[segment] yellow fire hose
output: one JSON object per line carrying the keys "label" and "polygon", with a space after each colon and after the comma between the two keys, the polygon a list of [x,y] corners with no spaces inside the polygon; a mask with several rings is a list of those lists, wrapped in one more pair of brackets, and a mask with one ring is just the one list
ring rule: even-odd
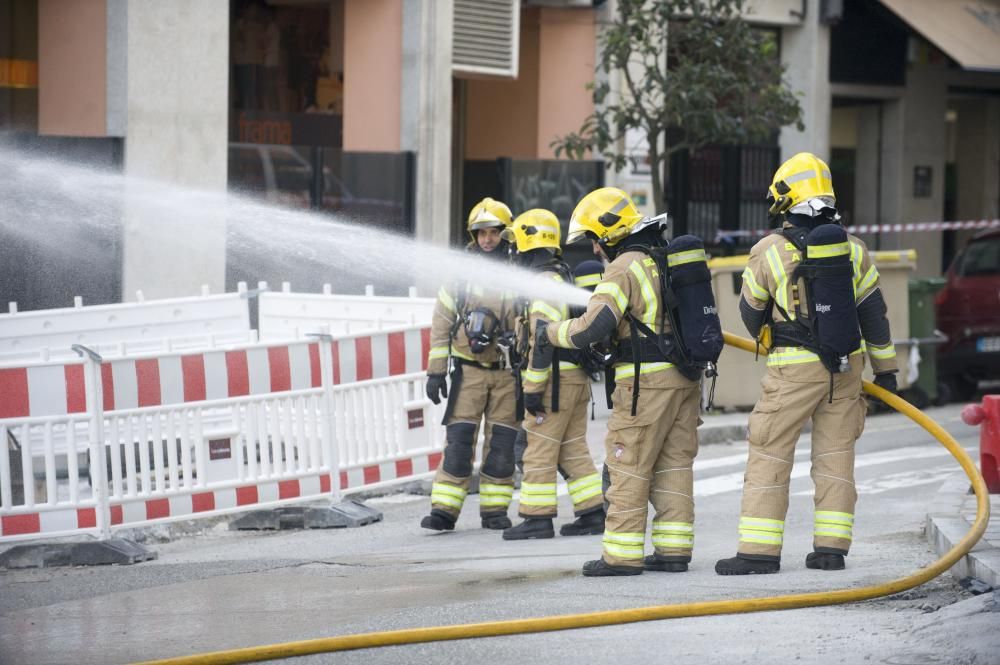
{"label": "yellow fire hose", "polygon": [[[459,625],[431,627],[349,635],[222,651],[147,662],[139,665],[221,665],[287,658],[311,654],[417,643],[554,631],[675,618],[792,609],[860,601],[898,593],[922,584],[947,571],[976,544],[985,531],[989,518],[989,504],[987,488],[973,461],[952,437],[938,424],[904,400],[866,381],[864,390],[910,418],[936,438],[958,461],[972,483],[977,501],[977,514],[971,529],[958,544],[930,566],[906,577],[877,585],[860,588],[738,600],[722,600],[598,612]],[[750,352],[756,351],[756,343],[724,332],[726,343]]]}

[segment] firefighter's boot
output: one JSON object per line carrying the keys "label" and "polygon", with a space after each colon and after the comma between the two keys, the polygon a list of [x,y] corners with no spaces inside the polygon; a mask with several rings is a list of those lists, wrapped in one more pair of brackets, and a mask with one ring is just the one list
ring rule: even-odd
{"label": "firefighter's boot", "polygon": [[669,572],[687,572],[690,558],[685,556],[668,556],[656,554],[645,556],[643,568],[648,571]]}
{"label": "firefighter's boot", "polygon": [[502,536],[504,540],[515,540],[536,539],[553,538],[555,534],[551,518],[527,518],[520,524],[504,530]]}
{"label": "firefighter's boot", "polygon": [[449,531],[453,530],[455,526],[456,518],[445,512],[437,509],[432,509],[431,514],[423,518],[421,522],[421,527],[427,529],[438,531]]}
{"label": "firefighter's boot", "polygon": [[485,515],[481,515],[481,524],[482,528],[494,530],[504,530],[512,527],[512,523],[506,514],[502,514]]}
{"label": "firefighter's boot", "polygon": [[584,576],[594,577],[609,576],[629,576],[642,574],[643,570],[642,566],[617,566],[606,563],[603,558],[586,562],[583,567],[582,572]]}
{"label": "firefighter's boot", "polygon": [[839,553],[814,551],[808,554],[806,558],[806,567],[811,569],[832,570],[841,570],[845,569],[845,562],[844,555]]}
{"label": "firefighter's boot", "polygon": [[602,507],[596,511],[587,513],[578,517],[577,519],[570,523],[565,524],[560,527],[560,535],[567,536],[600,535],[604,533],[605,519],[606,515]]}
{"label": "firefighter's boot", "polygon": [[720,575],[770,574],[780,572],[780,557],[762,555],[756,556],[739,554],[735,557],[720,560],[716,563],[715,570]]}

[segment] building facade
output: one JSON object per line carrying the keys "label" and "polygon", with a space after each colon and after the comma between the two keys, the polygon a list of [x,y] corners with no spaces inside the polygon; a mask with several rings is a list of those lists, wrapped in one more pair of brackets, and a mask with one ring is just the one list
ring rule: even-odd
{"label": "building facade", "polygon": [[[616,0],[95,0],[0,0],[0,128],[6,145],[35,147],[184,187],[235,191],[392,230],[440,245],[462,243],[462,214],[483,195],[505,197],[516,212],[535,206],[551,207],[564,222],[582,193],[603,183],[621,185],[651,211],[648,165],[643,163],[644,136],[631,135],[622,142],[635,157],[623,172],[605,171],[599,163],[556,161],[551,142],[576,128],[594,108],[586,84],[593,79],[602,25],[616,12]],[[753,0],[746,3],[746,20],[776,35],[788,83],[800,97],[806,131],[784,128],[768,146],[712,146],[673,159],[667,170],[668,207],[680,227],[714,240],[726,231],[743,243],[768,223],[762,195],[778,162],[800,150],[813,151],[830,162],[845,220],[856,225],[1000,217],[1000,8],[998,0],[842,0]],[[149,207],[126,205],[120,235],[109,246],[87,301],[127,300],[139,288],[149,297],[191,294],[203,283],[218,291],[240,280],[282,279],[277,265],[260,273],[234,268],[225,218],[205,223],[196,254],[168,217]],[[865,238],[876,248],[916,247],[920,254],[919,274],[938,274],[964,237],[956,232],[881,233]],[[31,285],[29,259],[5,258],[5,299],[40,307],[62,305],[54,289]]]}

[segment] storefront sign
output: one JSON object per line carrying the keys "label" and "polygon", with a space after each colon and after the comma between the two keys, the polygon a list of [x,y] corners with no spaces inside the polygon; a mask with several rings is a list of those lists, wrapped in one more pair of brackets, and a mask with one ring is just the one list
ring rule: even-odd
{"label": "storefront sign", "polygon": [[317,113],[285,113],[249,111],[239,111],[235,121],[230,123],[232,141],[240,143],[338,147],[342,146],[342,116]]}

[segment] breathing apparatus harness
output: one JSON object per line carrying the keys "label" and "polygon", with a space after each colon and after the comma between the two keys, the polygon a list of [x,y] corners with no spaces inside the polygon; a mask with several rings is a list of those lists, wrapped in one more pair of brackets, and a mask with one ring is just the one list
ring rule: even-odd
{"label": "breathing apparatus harness", "polygon": [[[624,312],[630,328],[630,340],[613,342],[611,353],[605,360],[606,384],[608,407],[612,407],[611,396],[615,383],[614,362],[632,362],[634,366],[631,414],[636,415],[640,388],[641,366],[642,362],[668,362],[673,364],[683,376],[695,382],[702,375],[712,379],[709,402],[711,408],[717,371],[716,363],[723,347],[723,340],[702,241],[694,236],[682,236],[667,244],[659,232],[650,242],[628,242],[614,253],[639,250],[654,261],[659,278],[660,302],[659,327],[662,331],[669,322],[670,333],[657,333],[629,311]],[[666,223],[665,218],[656,228],[660,228]]]}
{"label": "breathing apparatus harness", "polygon": [[[469,365],[488,370],[497,370],[512,366],[512,359],[503,341],[512,337],[514,332],[501,330],[502,323],[507,317],[507,297],[501,297],[501,310],[499,316],[490,309],[482,306],[467,310],[467,304],[471,286],[470,281],[455,284],[455,306],[456,316],[449,331],[448,359],[449,363],[448,372],[451,378],[451,388],[442,423],[447,422],[453,412],[455,400],[462,382],[463,366]],[[487,364],[458,357],[453,353],[453,343],[460,328],[464,330],[473,354],[484,353],[494,342],[501,353],[501,360]]]}
{"label": "breathing apparatus harness", "polygon": [[[850,355],[861,343],[860,331],[853,289],[853,266],[850,258],[848,237],[844,228],[836,224],[825,224],[812,228],[797,226],[781,228],[780,233],[803,257],[792,273],[793,284],[802,279],[805,283],[807,299],[805,314],[799,308],[800,299],[793,299],[791,315],[772,298],[767,309],[766,322],[757,341],[758,349],[762,344],[769,352],[776,347],[799,347],[816,354],[830,375],[830,388],[828,401],[832,403],[834,388],[834,374],[850,372]],[[842,242],[847,250],[830,256],[810,256],[809,247],[833,246]],[[784,320],[776,323],[773,319],[773,308],[777,308]]]}

